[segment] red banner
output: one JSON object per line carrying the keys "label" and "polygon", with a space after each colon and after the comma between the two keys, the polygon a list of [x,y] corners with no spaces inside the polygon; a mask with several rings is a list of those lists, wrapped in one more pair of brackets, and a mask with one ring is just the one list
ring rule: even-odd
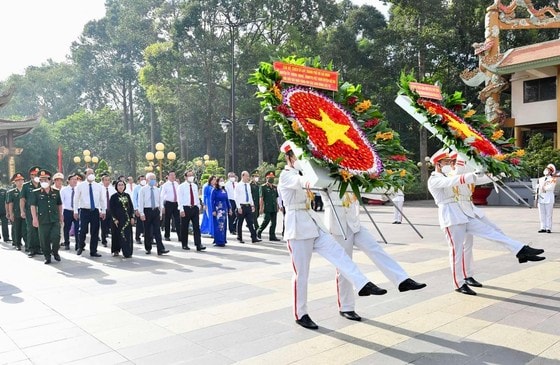
{"label": "red banner", "polygon": [[62,149],[60,145],[57,152],[58,164],[58,172],[63,172],[62,151]]}
{"label": "red banner", "polygon": [[279,72],[282,77],[282,82],[291,84],[307,86],[322,89],[337,91],[338,89],[338,72],[331,71],[310,67],[302,66],[278,61],[273,64],[275,70]]}
{"label": "red banner", "polygon": [[418,83],[414,82],[410,82],[409,85],[411,90],[419,94],[420,97],[428,99],[441,100],[443,99],[441,92],[440,87],[436,85]]}

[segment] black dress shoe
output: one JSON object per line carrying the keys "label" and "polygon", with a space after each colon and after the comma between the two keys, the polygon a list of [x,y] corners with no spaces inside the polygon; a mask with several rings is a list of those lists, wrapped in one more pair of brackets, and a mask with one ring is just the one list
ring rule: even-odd
{"label": "black dress shoe", "polygon": [[426,283],[419,283],[410,278],[407,278],[407,279],[400,283],[398,289],[401,292],[405,292],[411,290],[417,290],[426,287]]}
{"label": "black dress shoe", "polygon": [[90,253],[90,257],[102,257],[102,255],[98,253]]}
{"label": "black dress shoe", "polygon": [[206,250],[206,247],[204,246],[199,246],[198,248],[197,246],[197,251],[202,251]]}
{"label": "black dress shoe", "polygon": [[46,259],[45,258],[44,264],[51,264],[51,258],[50,257]]}
{"label": "black dress shoe", "polygon": [[145,251],[146,256],[147,255],[150,255],[151,253],[151,251]]}
{"label": "black dress shoe", "polygon": [[318,325],[313,322],[310,317],[307,314],[303,316],[300,319],[296,320],[296,323],[305,328],[310,329],[318,329]]}
{"label": "black dress shoe", "polygon": [[262,242],[262,240],[257,238],[256,240],[252,240],[252,243],[255,243]]}
{"label": "black dress shoe", "polygon": [[361,317],[354,311],[340,311],[339,314],[343,317],[350,320],[357,321],[361,321]]}
{"label": "black dress shoe", "polygon": [[58,254],[53,254],[54,259],[59,262],[61,261],[61,258],[59,254],[57,253]]}
{"label": "black dress shoe", "polygon": [[188,246],[183,246],[182,249],[185,250],[190,250],[190,247]]}
{"label": "black dress shoe", "polygon": [[463,284],[460,288],[454,290],[457,292],[468,295],[477,295],[477,293],[470,288],[467,284]]}
{"label": "black dress shoe", "polygon": [[64,248],[66,250],[70,250],[70,249],[69,245],[65,245]]}
{"label": "black dress shoe", "polygon": [[169,250],[165,250],[158,252],[158,255],[161,255],[169,253]]}
{"label": "black dress shoe", "polygon": [[83,249],[82,248],[78,248],[77,253],[77,255],[81,255],[83,251]]}
{"label": "black dress shoe", "polygon": [[170,237],[164,237],[165,242],[166,241],[170,241]]}
{"label": "black dress shoe", "polygon": [[21,246],[16,246],[16,250],[19,251],[21,251]]}
{"label": "black dress shoe", "polygon": [[380,288],[374,284],[370,282],[368,282],[358,293],[359,296],[379,295],[383,295],[387,293],[387,290]]}
{"label": "black dress shoe", "polygon": [[272,242],[277,241],[281,241],[281,240],[275,237],[271,238],[270,237],[269,241],[274,241]]}
{"label": "black dress shoe", "polygon": [[476,287],[483,287],[483,286],[480,282],[476,281],[473,277],[469,277],[464,279],[466,284],[469,286]]}
{"label": "black dress shoe", "polygon": [[238,238],[237,240],[239,241],[237,242],[244,243],[246,242],[244,241],[243,240]]}
{"label": "black dress shoe", "polygon": [[102,244],[103,247],[107,247],[107,242],[105,242],[103,243]]}
{"label": "black dress shoe", "polygon": [[29,258],[33,258],[35,256],[35,252],[30,252],[28,255]]}
{"label": "black dress shoe", "polygon": [[546,230],[544,229],[542,229],[537,232],[539,233],[546,233]]}
{"label": "black dress shoe", "polygon": [[518,259],[519,263],[524,263],[528,261],[540,261],[546,259],[543,257],[536,256],[545,252],[541,249],[530,248],[532,247],[526,245],[515,255]]}
{"label": "black dress shoe", "polygon": [[546,230],[546,233],[551,233],[551,230]]}

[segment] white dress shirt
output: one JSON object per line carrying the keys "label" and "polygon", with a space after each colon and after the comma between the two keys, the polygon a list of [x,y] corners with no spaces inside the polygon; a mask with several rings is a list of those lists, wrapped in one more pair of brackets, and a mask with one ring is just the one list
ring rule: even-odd
{"label": "white dress shirt", "polygon": [[177,181],[171,182],[172,181],[167,181],[162,185],[161,190],[161,196],[162,204],[167,201],[170,202],[177,202],[178,190],[179,184]]}
{"label": "white dress shirt", "polygon": [[159,208],[161,213],[163,207],[161,205],[160,192],[160,188],[156,186],[153,187],[155,203],[155,207],[152,206],[151,197],[151,191],[152,187],[150,185],[146,185],[141,188],[138,195],[138,210],[141,216],[144,216],[144,208]]}
{"label": "white dress shirt", "polygon": [[89,187],[91,183],[93,192],[93,196],[95,208],[99,210],[101,214],[104,214],[107,206],[107,200],[106,202],[105,192],[101,184],[94,182],[90,183],[86,181],[78,185],[76,188],[74,200],[74,213],[78,214],[78,209],[93,209],[90,205],[90,200]]}
{"label": "white dress shirt", "polygon": [[[236,185],[234,193],[234,200],[235,198],[237,208],[238,208],[243,204],[249,204],[254,207],[254,203],[252,198],[251,189],[250,183],[240,182]],[[229,194],[228,197],[229,199]]]}
{"label": "white dress shirt", "polygon": [[132,196],[132,193],[137,184],[133,183],[126,183],[125,192]]}
{"label": "white dress shirt", "polygon": [[234,200],[235,192],[234,194],[235,188],[240,184],[237,182],[232,182],[228,180],[225,185],[225,189],[229,200]]}
{"label": "white dress shirt", "polygon": [[[183,206],[198,206],[200,210],[200,203],[198,191],[198,186],[194,183],[183,182],[183,183],[179,185],[178,192],[178,210],[182,212]],[[191,202],[190,189],[191,184],[194,198],[194,202]]]}
{"label": "white dress shirt", "polygon": [[[103,194],[104,194],[107,201],[107,206],[109,205],[109,201],[110,197],[115,193],[116,193],[116,190],[112,184],[111,184],[106,187],[102,184],[101,183]],[[109,199],[107,199],[107,190],[108,188],[109,198]]]}
{"label": "white dress shirt", "polygon": [[74,210],[72,204],[73,206],[72,199],[72,189],[74,189],[74,197],[76,193],[76,187],[72,188],[71,186],[64,186],[60,191],[63,209],[68,210]]}
{"label": "white dress shirt", "polygon": [[131,196],[132,198],[133,208],[134,210],[138,210],[138,198],[140,190],[142,187],[142,185],[136,185],[133,190],[133,192]]}

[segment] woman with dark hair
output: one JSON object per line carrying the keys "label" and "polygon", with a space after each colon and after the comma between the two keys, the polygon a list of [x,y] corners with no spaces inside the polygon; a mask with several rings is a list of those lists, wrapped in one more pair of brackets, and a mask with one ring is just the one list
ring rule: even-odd
{"label": "woman with dark hair", "polygon": [[226,190],[225,189],[225,180],[221,177],[215,180],[215,185],[211,195],[211,203],[208,207],[208,209],[211,213],[213,217],[214,237],[214,245],[219,246],[223,246],[227,243],[226,234],[228,225],[227,222],[227,216],[232,214],[231,208]]}
{"label": "woman with dark hair", "polygon": [[134,212],[132,200],[129,194],[125,192],[126,185],[124,181],[117,180],[115,184],[116,193],[112,195],[109,202],[109,206],[112,214],[111,235],[112,240],[111,245],[111,250],[114,257],[118,256],[121,249],[125,258],[131,258],[133,250],[132,233],[132,227],[134,224]]}
{"label": "woman with dark hair", "polygon": [[214,236],[214,230],[212,214],[211,203],[211,197],[214,187],[216,180],[216,176],[212,175],[208,179],[206,184],[202,187],[202,194],[203,198],[204,210],[200,229],[202,234],[206,234],[212,237]]}

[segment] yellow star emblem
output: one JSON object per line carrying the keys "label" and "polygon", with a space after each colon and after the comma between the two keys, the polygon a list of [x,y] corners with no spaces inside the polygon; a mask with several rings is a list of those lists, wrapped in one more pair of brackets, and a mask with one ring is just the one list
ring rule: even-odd
{"label": "yellow star emblem", "polygon": [[347,125],[343,125],[336,123],[331,119],[329,115],[325,113],[322,109],[319,109],[321,120],[310,118],[306,118],[309,122],[316,126],[324,131],[327,139],[327,144],[330,146],[339,141],[346,144],[354,149],[358,149],[357,144],[345,134],[351,127]]}

